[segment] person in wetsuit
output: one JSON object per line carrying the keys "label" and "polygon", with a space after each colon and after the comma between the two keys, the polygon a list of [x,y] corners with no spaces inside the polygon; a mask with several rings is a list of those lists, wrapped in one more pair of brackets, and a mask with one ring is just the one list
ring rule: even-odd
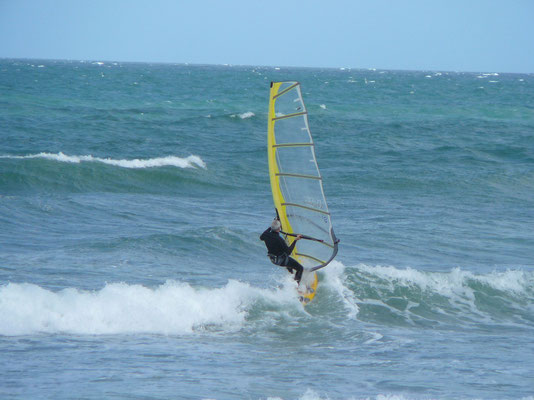
{"label": "person in wetsuit", "polygon": [[302,235],[297,235],[291,246],[288,246],[283,238],[279,234],[281,227],[280,221],[275,218],[269,228],[262,233],[260,240],[264,241],[268,251],[268,255],[272,263],[279,266],[286,267],[289,272],[293,273],[294,269],[296,271],[295,280],[300,283],[303,271],[303,266],[299,264],[296,260],[290,257],[297,241],[301,239]]}

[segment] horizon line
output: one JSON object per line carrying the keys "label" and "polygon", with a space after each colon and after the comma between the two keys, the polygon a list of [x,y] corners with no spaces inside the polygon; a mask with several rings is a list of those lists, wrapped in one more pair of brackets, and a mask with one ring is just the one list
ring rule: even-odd
{"label": "horizon line", "polygon": [[78,62],[82,63],[86,62],[97,63],[99,62],[112,64],[113,63],[136,64],[160,65],[201,66],[238,67],[267,68],[279,69],[283,68],[304,69],[341,70],[376,71],[414,72],[434,72],[457,73],[492,73],[505,74],[528,75],[534,74],[534,72],[512,72],[488,70],[474,70],[468,71],[440,69],[413,69],[391,68],[369,67],[354,67],[342,66],[336,67],[314,66],[302,66],[280,65],[277,64],[269,65],[239,64],[229,63],[212,63],[190,62],[154,61],[128,61],[100,59],[93,59],[89,58],[85,59],[63,58],[49,58],[9,57],[0,56],[0,60],[21,60],[30,61],[28,60],[55,62],[59,61],[68,62]]}

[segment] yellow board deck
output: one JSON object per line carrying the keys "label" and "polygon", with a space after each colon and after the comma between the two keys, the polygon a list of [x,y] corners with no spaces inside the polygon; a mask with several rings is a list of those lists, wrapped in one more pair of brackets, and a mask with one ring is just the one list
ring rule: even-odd
{"label": "yellow board deck", "polygon": [[312,301],[315,296],[317,290],[318,282],[317,272],[309,272],[305,270],[300,284],[297,290],[299,297],[300,302],[304,305],[308,304]]}

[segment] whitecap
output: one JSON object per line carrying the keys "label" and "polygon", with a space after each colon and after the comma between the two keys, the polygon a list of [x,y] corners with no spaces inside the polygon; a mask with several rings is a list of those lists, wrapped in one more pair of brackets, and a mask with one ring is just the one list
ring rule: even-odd
{"label": "whitecap", "polygon": [[172,166],[182,168],[191,168],[200,167],[206,169],[206,164],[199,156],[193,155],[184,158],[173,156],[158,157],[149,159],[118,159],[94,157],[91,155],[76,155],[72,156],[64,154],[63,152],[55,153],[48,153],[42,152],[42,153],[23,156],[12,156],[8,155],[0,156],[0,158],[19,159],[31,159],[40,158],[62,162],[74,163],[89,162],[97,162],[120,167],[136,169],[145,168],[150,168],[168,166]]}
{"label": "whitecap", "polygon": [[[354,267],[359,273],[371,280],[367,283],[379,290],[390,291],[397,287],[412,288],[430,296],[438,295],[448,299],[450,306],[458,312],[466,312],[482,321],[489,321],[492,317],[491,313],[479,306],[477,292],[481,291],[483,286],[502,292],[506,302],[511,302],[518,307],[523,307],[519,305],[526,300],[530,301],[532,288],[534,284],[534,274],[519,270],[508,270],[504,272],[494,272],[487,274],[476,274],[459,268],[455,268],[448,272],[436,272],[420,271],[412,268],[400,269],[390,266],[372,266],[361,264]],[[370,304],[376,303],[391,309],[391,307],[383,302],[371,298],[364,301]],[[446,313],[448,311],[440,310],[440,306],[436,303],[436,311]]]}
{"label": "whitecap", "polygon": [[136,284],[116,283],[106,284],[102,289],[90,291],[73,288],[68,288],[58,291],[49,290],[34,284],[25,283],[0,286],[0,313],[3,322],[0,326],[0,335],[13,336],[41,333],[53,334],[60,333],[97,335],[108,334],[146,333],[183,335],[209,331],[220,331],[231,332],[241,329],[247,322],[247,314],[258,301],[267,301],[274,304],[299,304],[291,287],[279,289],[261,289],[239,281],[231,280],[225,286],[217,288],[195,287],[183,282],[169,281],[157,287],[148,287]]}
{"label": "whitecap", "polygon": [[256,115],[254,113],[249,111],[250,112],[246,112],[236,115],[241,119],[245,119],[250,118]]}

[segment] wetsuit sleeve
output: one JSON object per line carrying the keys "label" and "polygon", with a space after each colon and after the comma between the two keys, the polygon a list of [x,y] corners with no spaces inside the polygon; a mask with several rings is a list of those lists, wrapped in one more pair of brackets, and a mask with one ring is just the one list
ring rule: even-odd
{"label": "wetsuit sleeve", "polygon": [[295,239],[290,246],[289,246],[287,254],[290,255],[293,251],[295,247],[297,241]]}

